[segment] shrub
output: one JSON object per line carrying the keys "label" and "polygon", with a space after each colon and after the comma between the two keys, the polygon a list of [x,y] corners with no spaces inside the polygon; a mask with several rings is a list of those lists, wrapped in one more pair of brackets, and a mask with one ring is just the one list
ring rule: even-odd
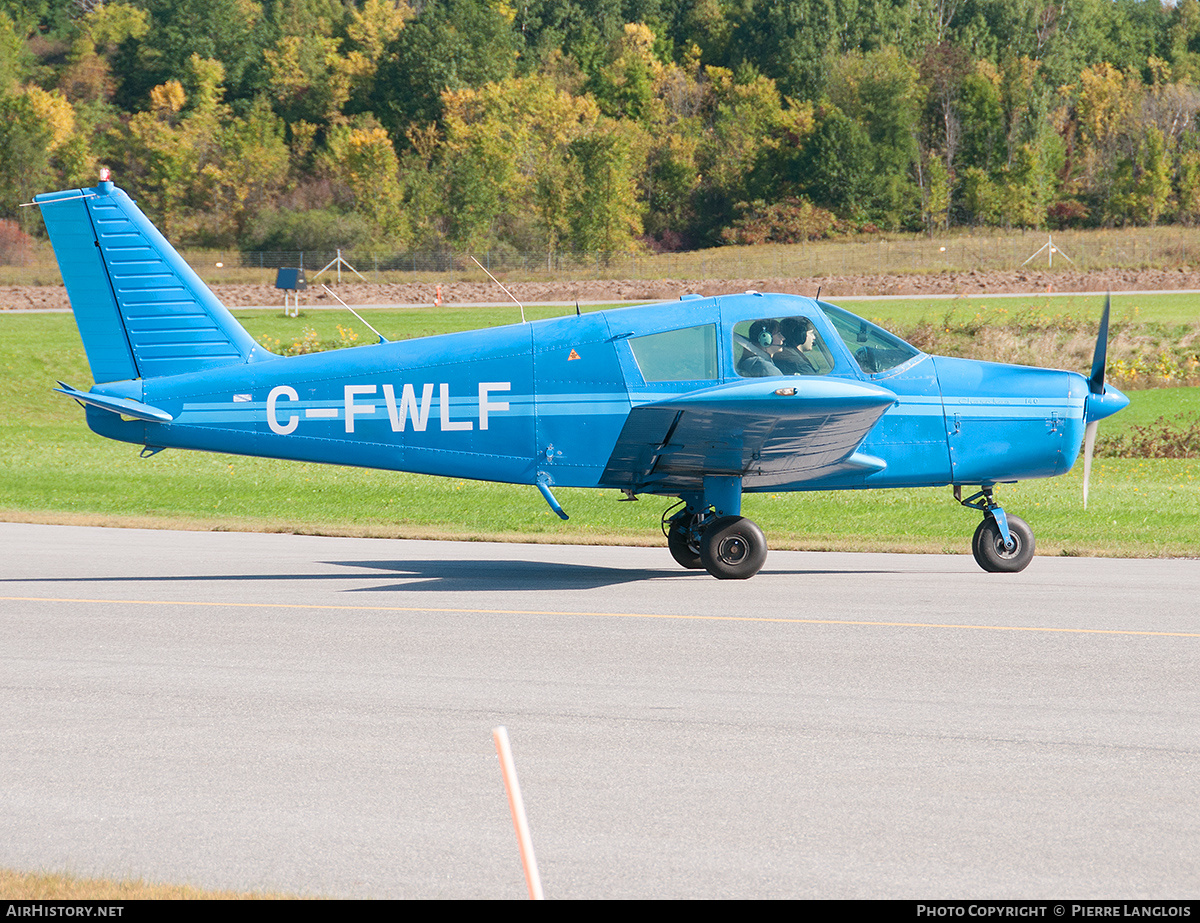
{"label": "shrub", "polygon": [[323,341],[312,327],[304,326],[301,336],[285,347],[280,339],[264,336],[259,338],[259,344],[277,355],[288,356],[295,356],[336,349],[345,348],[357,345],[358,336],[354,329],[337,323],[338,337],[337,342]]}
{"label": "shrub", "polygon": [[337,249],[351,250],[370,244],[371,231],[365,219],[355,214],[345,214],[331,208],[297,212],[271,210],[261,214],[248,235],[247,249],[269,251],[333,251]]}
{"label": "shrub", "polygon": [[9,219],[0,219],[0,265],[8,265],[21,266],[29,264],[32,258],[32,239],[22,231],[16,221]]}
{"label": "shrub", "polygon": [[1132,426],[1124,433],[1113,436],[1101,436],[1097,442],[1097,455],[1108,457],[1173,459],[1200,458],[1200,421],[1180,414],[1173,421],[1161,416],[1152,423],[1144,426]]}
{"label": "shrub", "polygon": [[770,204],[758,200],[751,204],[739,206],[743,215],[721,233],[727,243],[746,245],[769,243],[798,243],[825,238],[841,230],[838,220],[833,213],[814,205],[805,199],[792,197]]}

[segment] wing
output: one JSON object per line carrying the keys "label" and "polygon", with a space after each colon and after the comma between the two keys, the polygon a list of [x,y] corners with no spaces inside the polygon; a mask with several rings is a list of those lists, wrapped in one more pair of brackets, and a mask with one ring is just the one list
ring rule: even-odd
{"label": "wing", "polygon": [[706,475],[741,476],[744,489],[763,489],[801,483],[848,469],[882,471],[885,461],[856,453],[855,449],[885,411],[897,401],[894,393],[874,385],[838,379],[792,378],[740,381],[642,405],[631,410],[601,479],[601,484],[641,492],[668,493],[701,488]]}

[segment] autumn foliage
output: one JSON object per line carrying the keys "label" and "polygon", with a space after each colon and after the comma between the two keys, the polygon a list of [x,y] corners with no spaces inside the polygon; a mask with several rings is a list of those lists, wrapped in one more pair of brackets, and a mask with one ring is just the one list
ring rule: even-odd
{"label": "autumn foliage", "polygon": [[[306,226],[328,229],[345,246],[373,244],[438,251],[488,249],[557,254],[801,241],[876,229],[936,232],[959,225],[1040,228],[1196,223],[1200,214],[1200,0],[1161,5],[1153,0],[862,0],[852,4],[797,0],[530,0],[169,0],[0,0],[0,218],[17,219],[16,205],[40,191],[91,183],[105,164],[170,236],[185,243],[254,247],[300,244]],[[41,233],[35,218],[19,218],[25,232]]]}

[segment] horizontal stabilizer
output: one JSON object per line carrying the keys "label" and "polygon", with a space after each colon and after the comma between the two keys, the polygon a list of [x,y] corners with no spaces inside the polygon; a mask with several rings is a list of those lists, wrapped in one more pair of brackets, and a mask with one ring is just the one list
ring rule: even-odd
{"label": "horizontal stabilizer", "polygon": [[52,390],[66,395],[78,401],[116,414],[149,422],[170,423],[173,419],[172,415],[158,408],[130,399],[107,395],[79,391],[59,381],[60,387]]}

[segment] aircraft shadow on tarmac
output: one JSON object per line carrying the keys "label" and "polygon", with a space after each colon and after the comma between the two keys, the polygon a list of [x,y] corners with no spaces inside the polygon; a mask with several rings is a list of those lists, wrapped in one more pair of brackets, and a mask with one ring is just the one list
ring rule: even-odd
{"label": "aircraft shadow on tarmac", "polygon": [[403,591],[461,591],[465,592],[594,589],[621,584],[656,579],[672,579],[709,576],[703,571],[689,572],[663,568],[625,568],[519,560],[491,560],[433,561],[425,560],[387,561],[329,561],[332,565],[377,570],[379,575],[403,579],[401,583],[358,588],[356,592]]}
{"label": "aircraft shadow on tarmac", "polygon": [[[477,592],[593,589],[652,580],[712,580],[704,570],[616,567],[528,560],[472,560],[408,560],[324,561],[323,565],[351,569],[341,573],[181,574],[143,574],[65,577],[21,578],[0,578],[0,583],[59,583],[126,583],[171,584],[236,582],[331,583],[378,578],[388,582],[346,588],[346,592],[426,591],[447,592]],[[763,576],[793,576],[844,575],[850,577],[890,572],[885,569],[852,569],[786,568],[768,570]]]}
{"label": "aircraft shadow on tarmac", "polygon": [[[358,592],[433,590],[438,591],[511,591],[593,589],[621,584],[652,580],[671,579],[712,580],[704,570],[683,571],[673,568],[623,568],[523,560],[410,561],[331,561],[327,564],[388,571],[405,581],[394,585],[358,588]],[[850,574],[844,570],[788,569],[767,572],[778,575]],[[857,575],[882,571],[853,571]]]}

